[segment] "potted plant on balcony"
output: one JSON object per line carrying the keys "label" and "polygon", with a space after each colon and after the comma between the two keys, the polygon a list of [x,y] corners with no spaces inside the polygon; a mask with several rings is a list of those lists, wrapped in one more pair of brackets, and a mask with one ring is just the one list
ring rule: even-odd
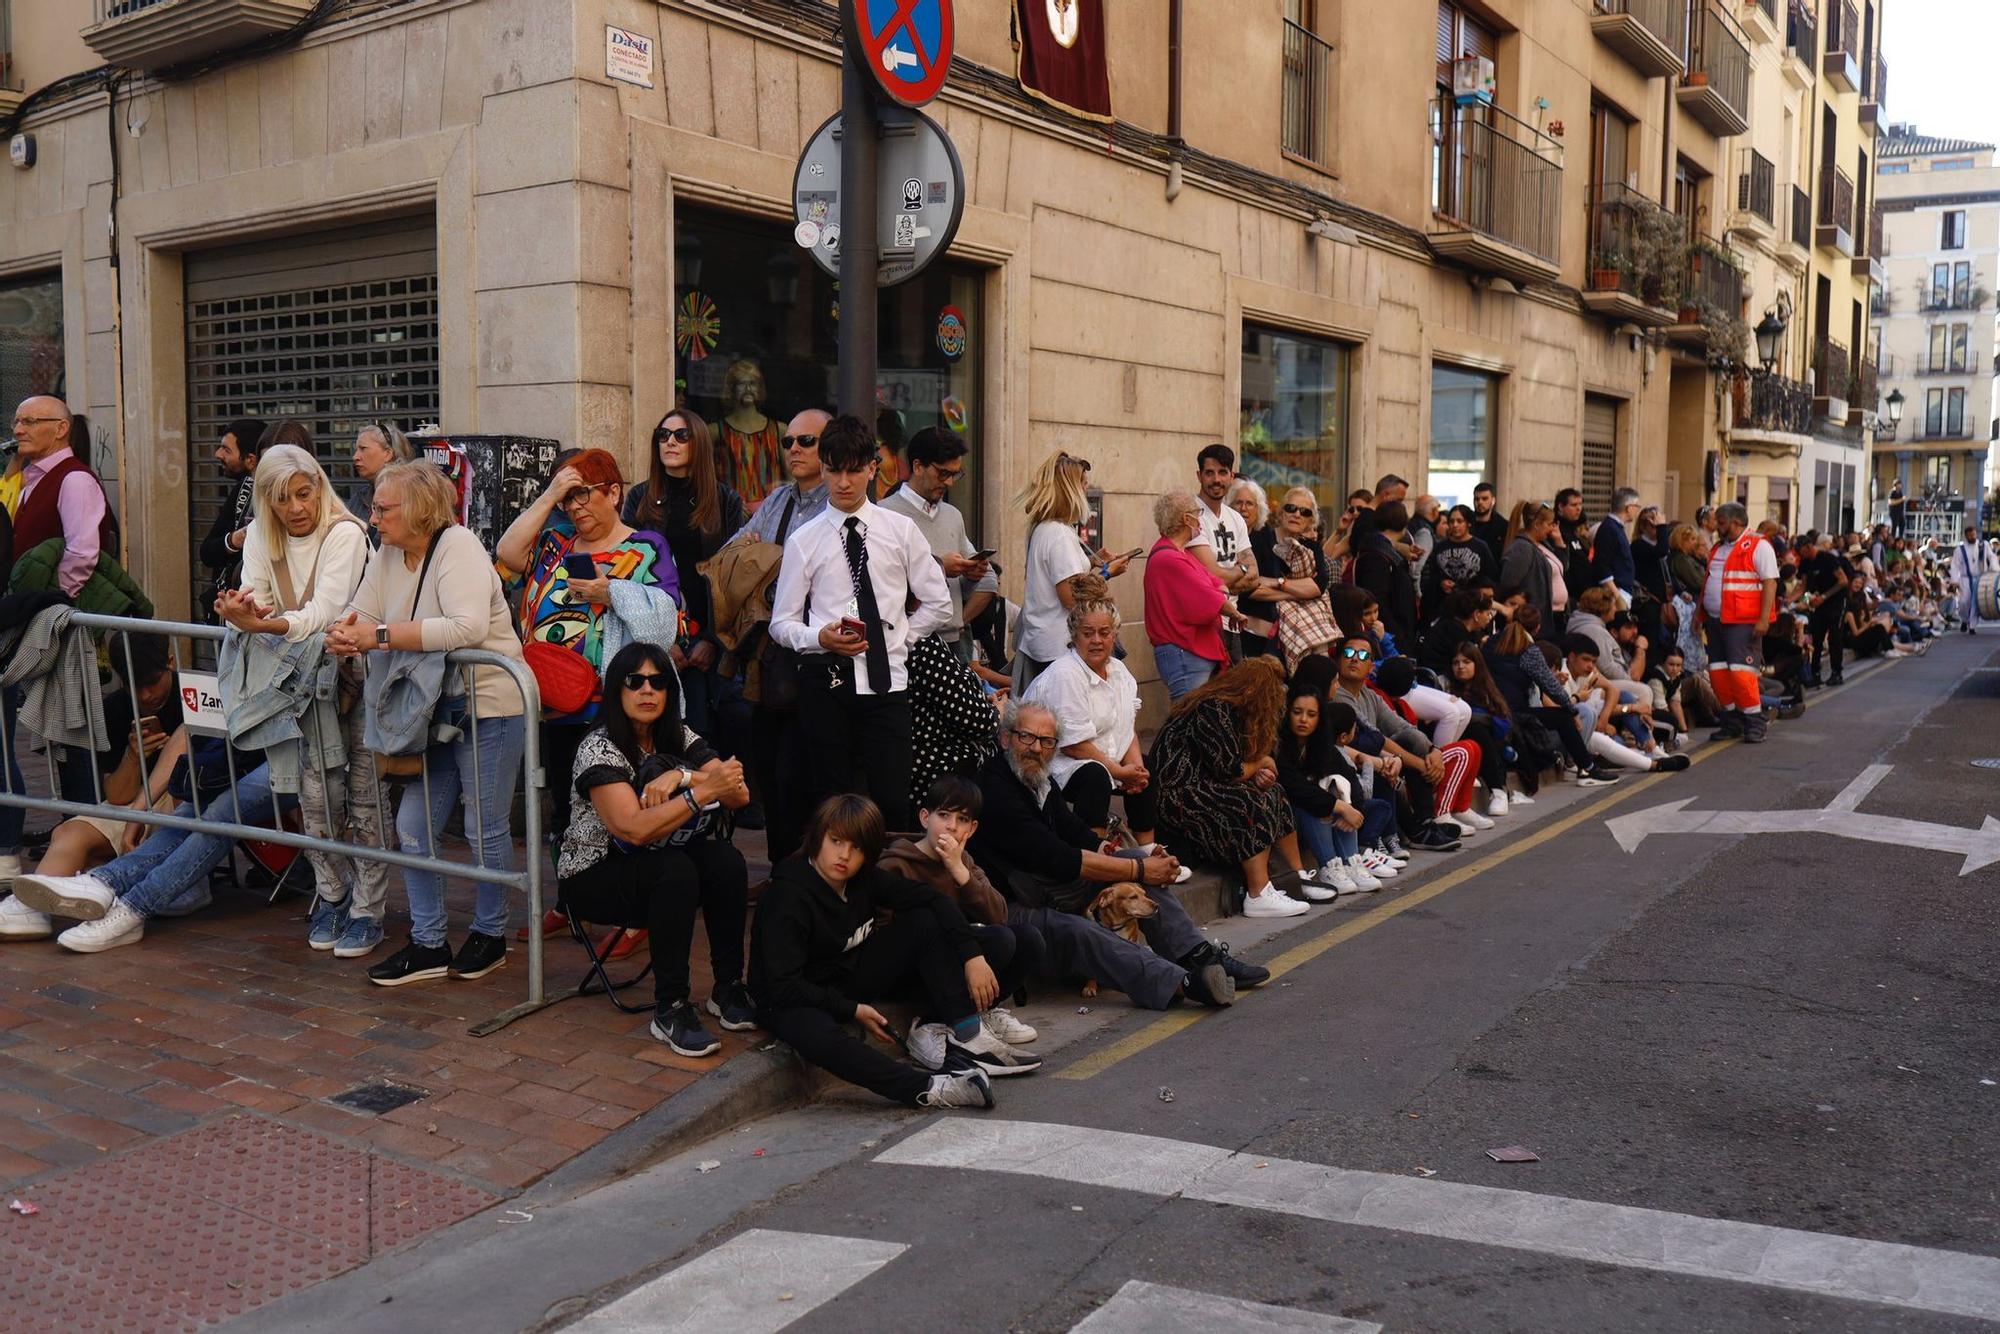
{"label": "potted plant on balcony", "polygon": [[1599,248],[1593,257],[1591,271],[1591,288],[1596,291],[1615,291],[1624,286],[1626,276],[1632,272],[1631,262],[1625,254],[1614,246],[1605,246]]}
{"label": "potted plant on balcony", "polygon": [[1656,308],[1678,309],[1687,244],[1683,219],[1663,208],[1651,207],[1639,210],[1633,237],[1635,253],[1633,257],[1641,297]]}

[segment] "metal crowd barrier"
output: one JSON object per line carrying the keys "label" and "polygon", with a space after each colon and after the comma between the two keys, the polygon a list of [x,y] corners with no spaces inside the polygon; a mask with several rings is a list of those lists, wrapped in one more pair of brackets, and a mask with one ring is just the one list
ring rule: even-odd
{"label": "metal crowd barrier", "polygon": [[[473,756],[472,772],[462,776],[461,801],[472,808],[467,841],[474,859],[470,864],[439,857],[439,831],[433,823],[427,759],[420,775],[405,782],[422,785],[428,855],[415,855],[390,846],[397,821],[378,774],[376,780],[382,832],[382,845],[290,832],[275,817],[272,826],[249,825],[242,818],[233,743],[225,748],[233,820],[213,821],[197,818],[206,801],[189,768],[196,818],[107,802],[94,755],[89,764],[93,801],[64,800],[56,761],[57,742],[46,741],[50,798],[10,792],[5,771],[0,768],[0,805],[69,816],[89,816],[270,844],[438,874],[450,879],[482,881],[525,892],[529,912],[527,938],[527,999],[471,1026],[469,1033],[482,1037],[552,1003],[544,991],[544,944],[540,927],[544,912],[542,826],[540,810],[539,693],[536,680],[523,661],[486,650],[470,649],[448,652],[446,663],[461,670]],[[522,772],[526,844],[523,870],[508,871],[486,866],[474,829],[483,825],[478,762],[478,699],[473,668],[496,667],[513,680],[525,706]],[[124,649],[123,679],[133,698],[132,745],[140,758],[140,794],[146,794],[153,759],[145,750],[129,634],[158,635],[172,641],[207,641],[219,646],[225,635],[224,627],[73,612],[70,624],[95,632],[116,632]],[[88,637],[74,638],[88,681],[98,681],[97,649]],[[302,764],[318,763],[325,792],[324,737],[316,734],[302,750]],[[0,748],[12,756],[15,739],[0,711]],[[176,665],[194,660],[176,643]],[[318,725],[319,710],[307,714]]]}

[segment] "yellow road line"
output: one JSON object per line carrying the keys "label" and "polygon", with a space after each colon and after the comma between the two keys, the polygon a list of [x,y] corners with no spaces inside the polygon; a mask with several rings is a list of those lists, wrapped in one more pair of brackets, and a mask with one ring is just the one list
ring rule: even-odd
{"label": "yellow road line", "polygon": [[[1483,874],[1581,824],[1600,817],[1604,811],[1663,782],[1668,775],[1658,773],[1620,783],[1617,789],[1544,827],[1379,906],[1276,957],[1268,966],[1274,981],[1331,949]],[[1053,1073],[1055,1079],[1086,1080],[1217,1012],[1202,1008],[1171,1011],[1127,1036]],[[1742,742],[1710,743],[1690,758],[1690,768]],[[1857,682],[1825,690],[1808,703],[1808,709],[1852,687]]]}

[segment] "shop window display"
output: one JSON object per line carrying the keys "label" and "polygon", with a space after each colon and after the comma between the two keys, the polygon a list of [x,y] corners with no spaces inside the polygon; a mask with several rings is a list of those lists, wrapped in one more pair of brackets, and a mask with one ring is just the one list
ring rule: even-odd
{"label": "shop window display", "polygon": [[1295,485],[1312,489],[1322,506],[1338,512],[1348,490],[1347,404],[1350,349],[1342,344],[1246,324],[1243,328],[1238,452],[1240,471],[1276,498]]}
{"label": "shop window display", "polygon": [[[784,479],[779,439],[790,416],[808,407],[832,407],[836,397],[839,288],[795,243],[788,226],[697,208],[677,210],[675,249],[676,289],[675,362],[678,400],[717,424],[718,468],[752,506]],[[902,479],[902,444],[918,430],[935,425],[961,434],[972,448],[971,465],[951,493],[976,541],[981,527],[982,476],[988,462],[980,433],[981,295],[985,274],[975,267],[939,261],[917,277],[879,293],[876,425],[883,448],[882,496]]]}

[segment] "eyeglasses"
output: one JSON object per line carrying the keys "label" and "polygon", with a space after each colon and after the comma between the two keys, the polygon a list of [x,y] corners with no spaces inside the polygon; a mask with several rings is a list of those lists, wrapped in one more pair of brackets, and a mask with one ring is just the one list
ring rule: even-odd
{"label": "eyeglasses", "polygon": [[384,504],[377,502],[370,505],[370,516],[375,519],[379,519],[401,508],[403,502],[397,502],[389,504]]}
{"label": "eyeglasses", "polygon": [[61,422],[71,420],[66,417],[17,417],[12,422],[15,428],[36,424]]}
{"label": "eyeglasses", "polygon": [[1310,518],[1316,516],[1316,508],[1309,506],[1300,506],[1285,502],[1281,507],[1283,512],[1288,515]]}
{"label": "eyeglasses", "polygon": [[559,504],[562,509],[573,509],[580,503],[587,502],[595,491],[607,490],[612,484],[591,484],[575,488],[562,498]]}
{"label": "eyeglasses", "polygon": [[803,434],[795,436],[789,435],[781,437],[781,446],[788,450],[795,448],[804,449],[810,449],[817,448],[820,438],[819,434]]}
{"label": "eyeglasses", "polygon": [[684,444],[692,442],[693,432],[691,428],[683,426],[676,428],[661,427],[654,432],[653,438],[654,444],[662,444],[671,441]]}
{"label": "eyeglasses", "polygon": [[1356,661],[1370,661],[1373,656],[1372,650],[1352,647],[1342,647],[1339,651],[1341,658]]}
{"label": "eyeglasses", "polygon": [[665,692],[669,687],[673,677],[667,672],[632,672],[624,675],[623,684],[625,689],[635,692],[648,687],[659,692]]}
{"label": "eyeglasses", "polygon": [[1056,746],[1059,739],[1055,736],[1031,733],[1017,730],[1013,734],[1019,740],[1029,743],[1036,748],[1046,750],[1053,750]]}
{"label": "eyeglasses", "polygon": [[964,470],[963,465],[948,467],[941,465],[929,465],[940,480],[948,483],[956,480],[962,475]]}

